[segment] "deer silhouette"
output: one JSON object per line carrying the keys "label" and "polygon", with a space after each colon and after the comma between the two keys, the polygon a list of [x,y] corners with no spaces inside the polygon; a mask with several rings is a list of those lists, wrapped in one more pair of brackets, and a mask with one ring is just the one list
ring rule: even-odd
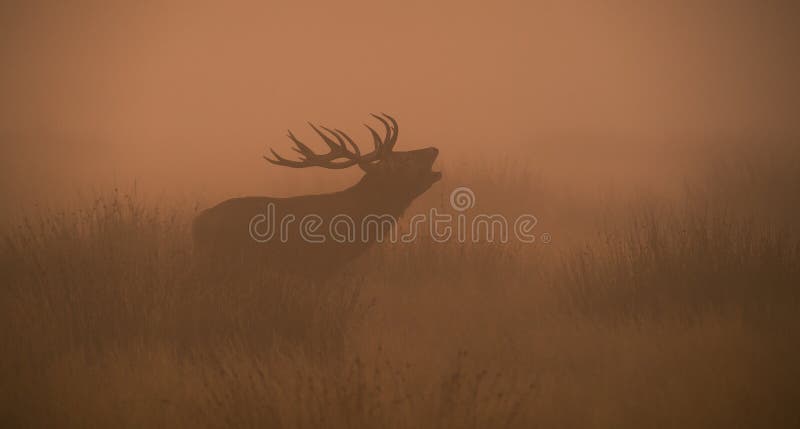
{"label": "deer silhouette", "polygon": [[[385,136],[381,137],[375,129],[365,124],[373,138],[374,150],[364,154],[348,135],[340,130],[309,124],[329,148],[328,153],[318,154],[294,136],[290,129],[288,136],[294,143],[294,150],[302,156],[299,160],[289,160],[271,149],[272,157],[263,157],[272,164],[292,168],[309,168],[342,169],[357,165],[366,174],[354,185],[339,192],[283,198],[261,197],[246,197],[230,199],[199,213],[193,223],[193,236],[196,253],[211,262],[226,264],[232,261],[254,263],[273,271],[287,272],[305,277],[325,278],[337,272],[375,243],[385,233],[395,227],[394,220],[398,219],[414,200],[441,179],[441,173],[431,170],[439,150],[433,147],[409,151],[394,151],[400,129],[392,116],[371,114],[385,126]],[[309,224],[301,224],[310,219],[319,233],[308,234]],[[342,222],[335,228],[330,228],[337,219]],[[336,229],[336,237],[329,236]]]}

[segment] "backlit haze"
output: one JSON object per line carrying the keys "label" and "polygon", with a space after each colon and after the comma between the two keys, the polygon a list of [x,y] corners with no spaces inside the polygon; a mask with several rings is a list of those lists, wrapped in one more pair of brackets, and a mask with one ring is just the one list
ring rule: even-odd
{"label": "backlit haze", "polygon": [[267,165],[261,157],[270,147],[290,155],[286,129],[317,145],[306,120],[344,129],[363,145],[370,145],[363,123],[370,121],[369,113],[382,111],[397,117],[401,128],[398,149],[439,146],[443,166],[475,159],[490,163],[517,160],[571,185],[591,184],[606,178],[624,183],[668,182],[699,166],[706,146],[716,151],[730,144],[791,143],[798,135],[798,101],[797,10],[778,2],[568,2],[556,1],[482,2],[272,1],[216,4],[145,2],[5,2],[0,7],[0,48],[5,62],[0,72],[2,159],[0,163],[0,202],[4,212],[36,202],[55,200],[88,190],[132,187],[205,201],[240,195],[284,195],[340,189],[360,175],[358,171],[289,170]]}

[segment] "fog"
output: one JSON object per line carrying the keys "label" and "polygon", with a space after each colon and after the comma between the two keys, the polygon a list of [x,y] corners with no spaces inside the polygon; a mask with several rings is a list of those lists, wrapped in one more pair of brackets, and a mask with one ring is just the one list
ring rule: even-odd
{"label": "fog", "polygon": [[[798,378],[800,293],[800,152],[799,8],[783,1],[323,1],[186,2],[146,1],[3,1],[0,8],[0,254],[0,427],[206,427],[331,428],[554,427],[800,427]],[[363,123],[384,131],[376,112],[386,112],[400,123],[396,147],[392,128],[382,147],[403,150],[438,147],[360,163],[369,173],[348,191],[320,196],[272,199],[344,189],[363,175],[360,169],[290,169],[265,162],[270,149],[291,157],[287,128],[313,148],[327,148],[306,121],[346,131],[368,152],[373,140]],[[341,215],[361,231],[341,240]]]}
{"label": "fog", "polygon": [[267,165],[261,157],[271,147],[290,154],[286,128],[317,144],[305,121],[319,122],[347,130],[357,141],[369,144],[366,128],[370,112],[387,112],[400,120],[400,149],[439,146],[443,164],[468,159],[520,159],[573,183],[592,182],[607,175],[630,176],[629,183],[680,175],[706,146],[796,142],[800,65],[796,51],[798,9],[778,2],[584,2],[428,2],[347,2],[251,2],[221,5],[140,2],[112,5],[105,2],[4,2],[0,14],[0,49],[6,62],[0,71],[2,158],[0,199],[6,207],[53,199],[88,189],[135,185],[150,191],[190,196],[294,193],[283,184],[315,180],[298,190],[338,188],[328,178],[351,180],[358,172],[290,171]]}

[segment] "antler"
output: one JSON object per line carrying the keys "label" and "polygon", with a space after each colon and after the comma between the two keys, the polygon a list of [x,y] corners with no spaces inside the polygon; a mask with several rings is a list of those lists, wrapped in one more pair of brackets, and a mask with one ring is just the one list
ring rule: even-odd
{"label": "antler", "polygon": [[[386,134],[383,139],[370,125],[364,124],[372,134],[375,148],[372,152],[362,155],[360,149],[347,134],[338,129],[330,129],[323,126],[319,126],[336,139],[336,141],[321,131],[314,124],[308,123],[312,128],[323,140],[330,149],[327,154],[317,154],[293,135],[290,129],[287,136],[295,143],[294,150],[302,156],[298,162],[284,158],[271,148],[270,150],[275,159],[264,156],[267,161],[276,165],[294,168],[317,167],[332,169],[340,169],[349,167],[359,163],[369,163],[380,159],[391,151],[396,143],[399,128],[396,121],[388,115],[382,113],[383,117],[373,114],[372,116],[380,120],[386,129]],[[336,161],[343,158],[345,161]],[[390,121],[391,125],[384,118]]]}

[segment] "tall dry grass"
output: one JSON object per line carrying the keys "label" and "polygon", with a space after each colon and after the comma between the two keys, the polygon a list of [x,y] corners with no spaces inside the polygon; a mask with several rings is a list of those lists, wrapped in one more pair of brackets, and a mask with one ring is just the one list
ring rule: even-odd
{"label": "tall dry grass", "polygon": [[[273,276],[268,272],[237,271],[213,272],[193,264],[188,227],[193,211],[149,204],[145,198],[114,191],[79,210],[39,212],[5,231],[0,259],[3,352],[0,358],[0,421],[4,427],[317,427],[377,428],[614,427],[796,427],[800,422],[798,311],[800,307],[798,234],[785,210],[797,210],[800,157],[783,157],[771,161],[737,160],[708,178],[690,184],[678,199],[643,195],[613,202],[566,196],[534,174],[513,168],[454,169],[448,176],[474,187],[483,207],[505,213],[534,212],[543,222],[536,228],[554,233],[553,244],[441,244],[423,238],[409,245],[378,246],[335,279],[321,285]],[[435,189],[418,208],[443,203]]]}

